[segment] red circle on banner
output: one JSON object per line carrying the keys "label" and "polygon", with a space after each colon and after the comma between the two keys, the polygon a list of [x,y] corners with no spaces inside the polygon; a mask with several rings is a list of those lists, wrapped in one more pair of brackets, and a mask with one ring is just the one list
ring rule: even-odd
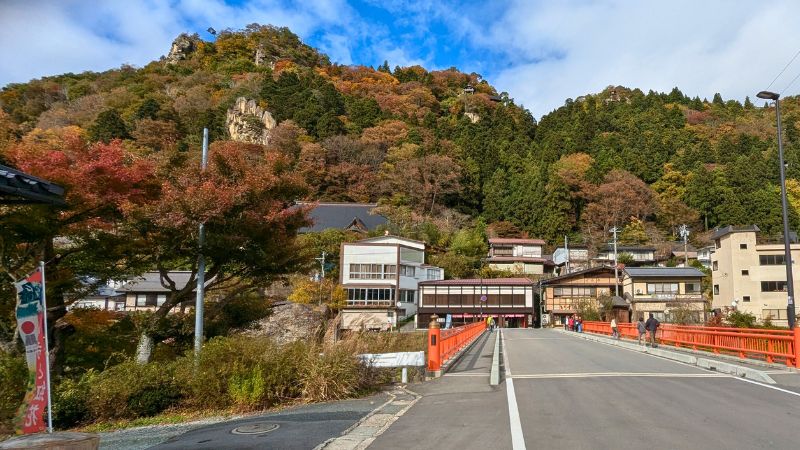
{"label": "red circle on banner", "polygon": [[26,321],[21,324],[20,328],[22,332],[26,334],[30,334],[34,332],[35,330],[35,325],[32,321]]}

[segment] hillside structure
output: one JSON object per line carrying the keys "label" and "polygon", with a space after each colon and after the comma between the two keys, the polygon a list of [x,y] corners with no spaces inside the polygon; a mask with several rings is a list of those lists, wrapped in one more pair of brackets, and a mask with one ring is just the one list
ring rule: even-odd
{"label": "hillside structure", "polygon": [[298,231],[302,233],[319,232],[329,229],[335,229],[365,233],[373,231],[379,226],[388,224],[388,219],[382,215],[372,212],[378,205],[374,203],[349,203],[327,202],[314,203],[306,202],[297,202],[301,206],[312,206],[309,216],[313,224]]}
{"label": "hillside structure", "polygon": [[631,320],[634,321],[641,317],[646,320],[651,312],[658,321],[667,323],[679,321],[694,323],[704,323],[708,314],[708,303],[702,292],[702,282],[704,273],[694,268],[678,267],[674,268],[664,267],[627,267],[623,272],[622,286],[623,296],[631,305]]}
{"label": "hillside structure", "polygon": [[[718,229],[712,237],[714,241],[714,250],[711,254],[713,308],[725,310],[734,309],[752,314],[761,321],[770,321],[775,325],[788,326],[785,254],[783,240],[770,240],[762,237],[757,226],[753,225],[745,227],[736,227],[730,226]],[[800,262],[800,244],[793,242],[791,246],[793,276],[795,280],[800,279],[800,271],[796,262]],[[794,297],[797,298],[798,289],[795,285]]]}
{"label": "hillside structure", "polygon": [[[541,281],[542,293],[542,310],[544,322],[558,326],[563,325],[569,316],[580,313],[582,309],[589,307],[598,310],[602,309],[601,298],[607,298],[610,302],[615,295],[615,287],[621,286],[619,280],[615,281],[615,272],[612,266],[599,266],[563,275]],[[624,300],[620,303],[619,298],[615,307],[615,312],[619,311],[617,319],[620,322],[629,322],[628,307]]]}
{"label": "hillside structure", "polygon": [[490,268],[495,270],[506,271],[518,274],[544,274],[546,269],[554,266],[551,260],[543,256],[543,248],[545,241],[538,239],[496,238],[488,239],[489,249],[487,261]]}

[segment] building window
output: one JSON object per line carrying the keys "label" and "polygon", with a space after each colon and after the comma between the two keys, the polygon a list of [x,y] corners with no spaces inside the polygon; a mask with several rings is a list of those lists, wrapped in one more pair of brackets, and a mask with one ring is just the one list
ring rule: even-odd
{"label": "building window", "polygon": [[785,265],[785,259],[784,255],[759,255],[759,261],[760,265]]}
{"label": "building window", "polygon": [[[155,306],[161,306],[163,303],[163,301],[159,303],[161,295],[151,294],[136,294],[136,307]],[[164,294],[164,300],[167,298]]]}
{"label": "building window", "polygon": [[492,249],[492,255],[495,256],[513,256],[513,246],[493,246]]}
{"label": "building window", "polygon": [[347,291],[348,296],[347,300],[349,304],[358,305],[378,304],[385,305],[392,305],[394,298],[394,289],[386,288],[348,288]]}
{"label": "building window", "polygon": [[397,265],[371,264],[350,264],[350,279],[390,279],[395,278]]}
{"label": "building window", "polygon": [[699,294],[700,292],[700,283],[686,283],[685,286],[685,293],[688,294]]}
{"label": "building window", "polygon": [[749,296],[743,296],[742,299],[743,302],[749,302],[751,301],[751,297]]}
{"label": "building window", "polygon": [[713,291],[714,295],[719,295],[719,285],[715,285],[717,284],[713,285]]}
{"label": "building window", "polygon": [[780,292],[786,290],[786,281],[761,281],[761,292]]}
{"label": "building window", "polygon": [[413,266],[405,265],[401,265],[400,268],[400,275],[403,276],[410,277],[414,277],[415,275],[415,267]]}
{"label": "building window", "polygon": [[742,276],[748,276],[749,274],[749,270],[742,270],[741,273]]}
{"label": "building window", "polygon": [[718,261],[713,261],[712,264],[712,270],[716,271],[717,269],[718,271]]}
{"label": "building window", "polygon": [[400,301],[406,303],[414,303],[415,299],[415,294],[416,292],[412,290],[401,290],[400,293]]}
{"label": "building window", "polygon": [[160,294],[158,295],[157,296],[157,306],[162,306],[166,301],[166,295],[164,294]]}
{"label": "building window", "polygon": [[713,242],[715,242],[715,249],[720,249],[721,245],[720,241],[721,240],[717,239]]}
{"label": "building window", "polygon": [[439,276],[439,270],[437,269],[427,269],[427,280],[438,280]]}
{"label": "building window", "polygon": [[647,290],[648,294],[674,294],[678,293],[678,283],[647,283]]}
{"label": "building window", "polygon": [[596,297],[596,288],[590,287],[554,287],[554,297],[590,297],[592,298]]}
{"label": "building window", "polygon": [[739,247],[741,248],[739,249],[747,249],[747,244],[745,243],[741,243]]}

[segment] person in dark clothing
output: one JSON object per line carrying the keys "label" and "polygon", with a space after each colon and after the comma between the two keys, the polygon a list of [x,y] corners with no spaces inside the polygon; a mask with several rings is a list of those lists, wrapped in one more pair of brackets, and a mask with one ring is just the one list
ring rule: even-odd
{"label": "person in dark clothing", "polygon": [[650,337],[651,347],[657,347],[656,334],[657,330],[661,323],[656,319],[654,317],[653,313],[650,313],[648,319],[645,323],[645,327],[649,333]]}

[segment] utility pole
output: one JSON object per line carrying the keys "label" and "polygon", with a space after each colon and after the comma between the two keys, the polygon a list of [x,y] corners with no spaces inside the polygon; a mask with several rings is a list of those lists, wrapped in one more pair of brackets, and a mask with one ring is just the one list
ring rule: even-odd
{"label": "utility pole", "polygon": [[685,268],[688,267],[688,237],[690,233],[688,226],[686,224],[682,224],[679,229],[679,233],[683,239],[684,243]]}
{"label": "utility pole", "polygon": [[325,278],[325,269],[326,253],[327,252],[323,251],[320,257],[315,258],[315,260],[319,261],[321,265],[321,280]]}
{"label": "utility pole", "polygon": [[617,248],[617,233],[620,231],[616,226],[609,231],[613,233],[613,253],[614,263],[615,285],[615,295],[619,297],[619,283],[618,264],[617,257],[618,259]]}
{"label": "utility pole", "polygon": [[[205,260],[202,252],[205,239],[205,230],[204,223],[199,224],[199,234],[198,241],[199,249],[196,294],[195,317],[195,332],[194,349],[195,357],[198,358],[200,354],[203,342],[204,293],[205,277]],[[201,164],[202,172],[205,172],[207,166],[208,148],[208,128],[203,128],[203,138]]]}

